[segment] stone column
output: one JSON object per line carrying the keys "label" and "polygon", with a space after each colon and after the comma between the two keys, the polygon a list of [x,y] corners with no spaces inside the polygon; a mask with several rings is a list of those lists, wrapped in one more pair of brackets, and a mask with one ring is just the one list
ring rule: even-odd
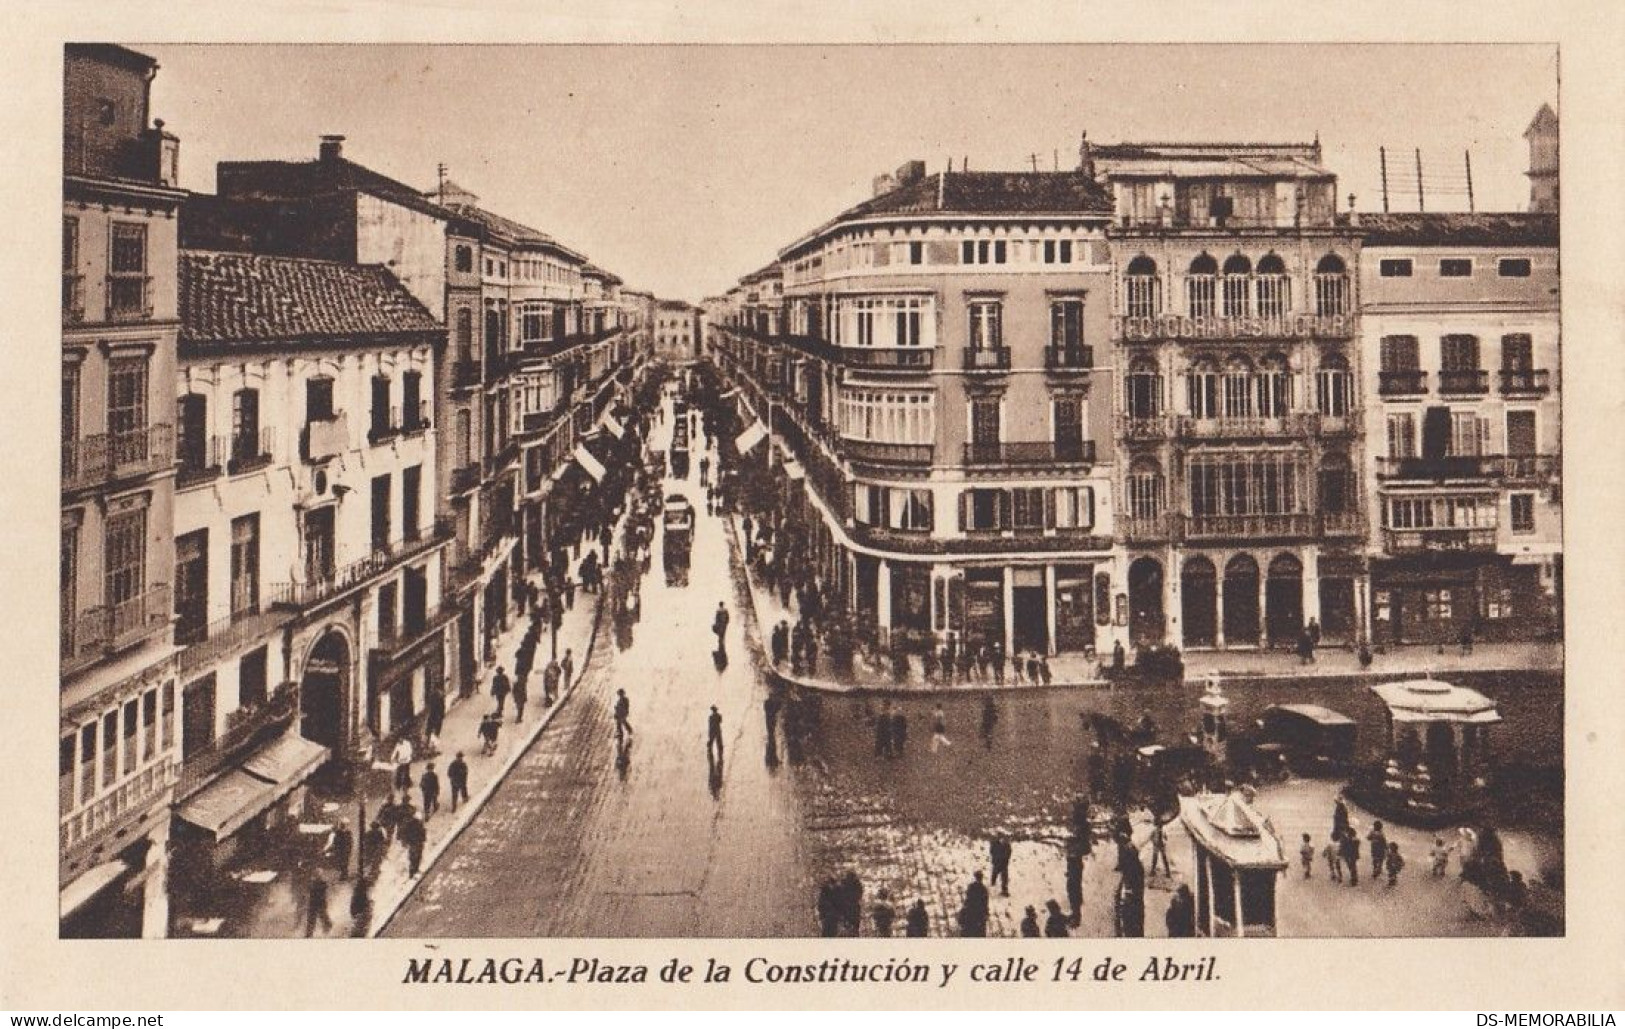
{"label": "stone column", "polygon": [[889,633],[892,625],[891,613],[890,563],[879,559],[876,580],[877,587],[876,608],[876,625]]}
{"label": "stone column", "polygon": [[1013,646],[1014,618],[1013,605],[1013,575],[1011,566],[1005,566],[1002,570],[1003,602],[1003,637],[1004,651],[1007,656],[1014,656]]}
{"label": "stone column", "polygon": [[168,877],[169,862],[168,847],[171,823],[167,816],[148,836],[149,844],[144,866],[142,933],[142,939],[162,939],[167,937],[169,918]]}
{"label": "stone column", "polygon": [[1259,596],[1258,615],[1258,650],[1267,650],[1269,644],[1268,631],[1268,595],[1267,591],[1269,579],[1267,566],[1260,564],[1259,569],[1260,573],[1258,583]]}
{"label": "stone column", "polygon": [[1057,583],[1055,565],[1045,565],[1044,570],[1044,581],[1046,605],[1046,624],[1047,654],[1054,655],[1058,653],[1056,641]]}

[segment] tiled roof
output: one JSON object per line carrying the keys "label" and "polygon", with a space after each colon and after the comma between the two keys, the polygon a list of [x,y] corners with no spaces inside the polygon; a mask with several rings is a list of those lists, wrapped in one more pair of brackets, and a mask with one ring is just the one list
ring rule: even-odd
{"label": "tiled roof", "polygon": [[1503,246],[1557,246],[1559,241],[1559,222],[1555,214],[1521,213],[1408,212],[1381,214],[1360,213],[1356,226],[1367,246],[1414,245]]}
{"label": "tiled roof", "polygon": [[322,336],[345,336],[438,331],[441,327],[425,307],[382,266],[348,264],[314,259],[183,249],[178,263],[182,343],[282,342]]}
{"label": "tiled roof", "polygon": [[342,157],[323,160],[297,161],[255,161],[221,162],[217,167],[217,178],[221,194],[243,195],[244,191],[282,198],[300,197],[355,190],[378,196],[412,209],[445,219],[457,217],[452,211],[427,199],[421,192],[403,183]]}

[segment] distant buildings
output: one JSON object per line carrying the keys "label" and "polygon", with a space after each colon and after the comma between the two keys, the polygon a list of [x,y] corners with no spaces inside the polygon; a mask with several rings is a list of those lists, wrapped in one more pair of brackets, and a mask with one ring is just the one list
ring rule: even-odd
{"label": "distant buildings", "polygon": [[656,307],[654,327],[654,340],[655,354],[659,359],[677,363],[695,360],[699,355],[700,332],[698,311],[691,305],[683,301],[660,300]]}

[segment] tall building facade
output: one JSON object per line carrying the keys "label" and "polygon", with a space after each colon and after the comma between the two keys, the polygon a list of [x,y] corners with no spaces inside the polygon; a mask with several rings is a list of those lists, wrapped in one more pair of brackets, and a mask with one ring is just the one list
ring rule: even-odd
{"label": "tall building facade", "polygon": [[1113,544],[1113,373],[1110,359],[1111,263],[1106,234],[1112,206],[1095,180],[1082,173],[926,173],[918,161],[876,181],[877,195],[781,250],[776,263],[745,278],[708,320],[722,363],[804,468],[818,532],[814,550],[863,627],[884,637],[941,638],[951,633],[974,644],[999,643],[1008,651],[1085,652],[1110,648],[1121,636],[1115,600],[1123,575]]}
{"label": "tall building facade", "polygon": [[1562,585],[1561,392],[1558,223],[1556,214],[1362,214],[1361,335],[1368,382],[1366,416],[1370,495],[1371,629],[1377,644],[1458,642],[1466,634],[1482,639],[1529,639],[1560,632]]}
{"label": "tall building facade", "polygon": [[1313,618],[1331,643],[1359,637],[1364,579],[1357,329],[1358,237],[1335,216],[1335,177],[1322,166],[1319,145],[1085,144],[1082,164],[1113,190],[1113,349],[1122,384],[1118,397],[1119,525],[1126,550],[1129,639],[1136,644],[1169,643],[1182,648],[1292,647]]}
{"label": "tall building facade", "polygon": [[60,911],[64,935],[166,935],[169,811],[179,764],[179,702],[173,633],[174,389],[178,319],[176,274],[177,212],[185,196],[176,180],[178,141],[149,118],[150,87],[158,66],[147,56],[112,45],[69,45],[65,55],[62,316],[59,812]]}

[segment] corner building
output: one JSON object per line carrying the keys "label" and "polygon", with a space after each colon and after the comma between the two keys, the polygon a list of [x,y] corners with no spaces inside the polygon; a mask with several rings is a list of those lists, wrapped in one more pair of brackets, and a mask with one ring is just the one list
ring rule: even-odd
{"label": "corner building", "polygon": [[1126,621],[1130,643],[1218,649],[1292,646],[1313,617],[1328,642],[1349,642],[1360,636],[1364,576],[1356,310],[1358,236],[1335,215],[1336,178],[1322,166],[1319,144],[1091,144],[1084,142],[1081,163],[1112,190],[1112,351],[1123,384],[1117,394],[1118,535],[1126,546]]}
{"label": "corner building", "polygon": [[746,278],[706,317],[720,363],[804,471],[822,570],[866,628],[883,638],[942,639],[952,632],[971,644],[1000,642],[1008,652],[1093,652],[1121,638],[1112,600],[1124,578],[1113,549],[1113,373],[1110,358],[1111,262],[1105,233],[1111,210],[1108,196],[1086,173],[926,172],[912,161],[876,182],[876,195],[783,249],[774,264]]}

